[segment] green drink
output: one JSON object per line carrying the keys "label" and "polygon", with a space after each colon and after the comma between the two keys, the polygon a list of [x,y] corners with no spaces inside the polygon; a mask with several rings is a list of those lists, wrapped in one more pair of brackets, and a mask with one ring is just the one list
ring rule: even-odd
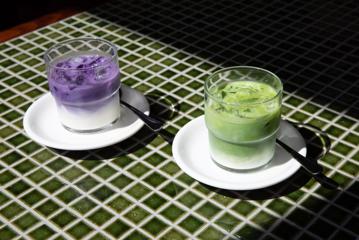
{"label": "green drink", "polygon": [[210,152],[214,161],[221,166],[232,169],[239,170],[244,170],[257,168],[266,164],[271,160],[274,154],[276,134],[279,128],[281,101],[282,85],[278,77],[271,73],[262,69],[250,67],[233,67],[235,68],[224,69],[215,73],[206,81],[205,88],[206,93],[205,110],[205,117],[209,135]]}

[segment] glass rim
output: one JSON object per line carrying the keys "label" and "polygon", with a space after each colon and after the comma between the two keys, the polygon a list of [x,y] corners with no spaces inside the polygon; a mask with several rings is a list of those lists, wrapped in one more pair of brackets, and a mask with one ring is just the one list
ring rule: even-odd
{"label": "glass rim", "polygon": [[98,68],[103,66],[92,66],[79,69],[75,68],[61,67],[59,67],[53,64],[53,61],[50,60],[48,56],[50,51],[60,46],[70,42],[77,41],[85,41],[94,40],[106,43],[107,44],[113,49],[116,54],[112,55],[109,59],[104,62],[101,63],[105,65],[106,65],[117,57],[117,48],[114,44],[104,39],[99,38],[83,37],[84,38],[79,38],[69,39],[55,44],[45,51],[44,56],[45,64],[46,64],[52,68],[64,70],[75,70],[80,71]]}
{"label": "glass rim", "polygon": [[[283,90],[283,84],[279,77],[275,74],[265,69],[259,67],[249,66],[234,66],[232,67],[228,67],[220,69],[212,73],[205,81],[204,87],[205,93],[206,94],[213,99],[220,103],[224,105],[235,106],[241,106],[256,105],[266,103],[272,101],[277,98],[282,94]],[[261,71],[267,73],[275,78],[280,84],[280,88],[277,92],[276,95],[270,98],[260,101],[252,103],[241,103],[240,101],[237,103],[227,103],[218,98],[212,94],[210,93],[208,85],[209,80],[213,78],[214,76],[227,71],[233,70],[236,69],[252,69]]]}

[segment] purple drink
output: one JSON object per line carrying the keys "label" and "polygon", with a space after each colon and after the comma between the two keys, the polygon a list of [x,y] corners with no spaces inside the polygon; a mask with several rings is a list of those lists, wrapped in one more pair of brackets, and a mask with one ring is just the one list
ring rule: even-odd
{"label": "purple drink", "polygon": [[[47,70],[50,91],[56,101],[60,120],[64,126],[72,130],[81,132],[92,131],[101,129],[115,121],[119,118],[120,110],[118,91],[120,87],[119,77],[120,73],[117,61],[117,51],[107,52],[102,51],[105,45],[110,43],[95,39],[79,39],[69,41],[51,48],[45,55],[45,59],[53,58],[48,61]],[[64,44],[70,45],[69,51],[64,54],[58,54]],[[75,40],[76,46],[89,51],[76,51],[71,44]],[[91,45],[99,46],[101,49],[85,49]],[[51,56],[53,50],[56,54],[55,57]],[[107,50],[111,50],[112,44]]]}

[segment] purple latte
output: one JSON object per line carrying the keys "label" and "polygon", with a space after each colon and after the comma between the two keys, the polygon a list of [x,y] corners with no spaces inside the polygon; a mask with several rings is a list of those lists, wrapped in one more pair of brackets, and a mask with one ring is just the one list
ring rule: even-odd
{"label": "purple latte", "polygon": [[119,76],[120,74],[117,62],[112,61],[111,57],[94,53],[85,53],[80,55],[80,54],[64,56],[53,62],[49,69],[49,86],[52,94],[58,103],[68,105],[80,105],[101,100],[110,96],[118,90],[120,86]]}

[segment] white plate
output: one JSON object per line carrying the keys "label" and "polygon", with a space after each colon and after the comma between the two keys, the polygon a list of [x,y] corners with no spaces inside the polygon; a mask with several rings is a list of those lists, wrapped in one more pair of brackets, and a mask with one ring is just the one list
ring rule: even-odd
{"label": "white plate", "polygon": [[[193,178],[205,184],[222,189],[235,190],[248,190],[264,188],[280,182],[286,179],[292,175],[300,168],[300,164],[288,153],[280,147],[276,145],[275,155],[271,162],[266,166],[257,170],[253,170],[245,172],[234,172],[225,170],[217,166],[210,157],[209,150],[207,129],[205,125],[204,116],[200,116],[185,125],[177,134],[174,140],[172,148],[173,156],[176,162],[184,172]],[[281,121],[279,138],[301,154],[305,156],[307,151],[304,139],[298,131],[286,121]]]}
{"label": "white plate", "polygon": [[[92,133],[76,133],[66,130],[59,121],[55,101],[49,92],[35,101],[29,108],[25,114],[23,122],[24,128],[28,136],[38,143],[54,148],[68,150],[86,150],[99,148],[111,145],[127,139],[138,131],[144,124],[136,115],[126,108],[121,106],[121,118],[114,125],[101,131]],[[143,94],[138,91],[124,85],[122,85],[122,99],[133,106],[149,115],[149,105]]]}

